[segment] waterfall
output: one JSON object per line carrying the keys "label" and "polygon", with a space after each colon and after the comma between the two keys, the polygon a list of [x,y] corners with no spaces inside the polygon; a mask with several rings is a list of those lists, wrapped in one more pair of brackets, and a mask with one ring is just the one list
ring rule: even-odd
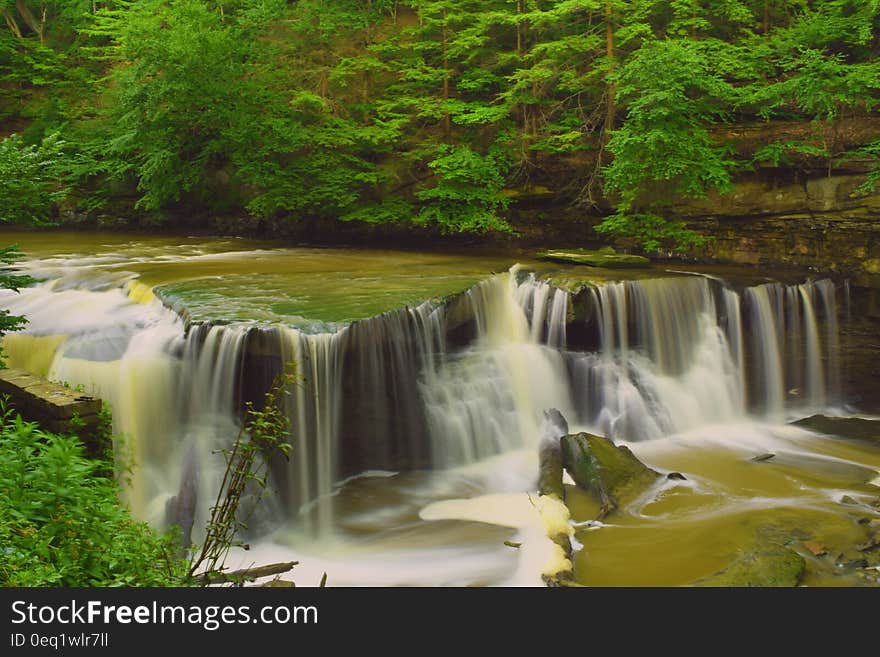
{"label": "waterfall", "polygon": [[745,364],[745,352],[743,332],[742,314],[739,295],[732,290],[726,288],[722,290],[724,311],[725,329],[733,361],[737,374],[738,399],[745,401],[746,397]]}
{"label": "waterfall", "polygon": [[[239,433],[247,402],[258,404],[286,363],[293,363],[297,377],[286,398],[291,427],[291,460],[270,462],[272,487],[278,490],[269,522],[293,522],[318,535],[332,534],[335,521],[334,495],[341,480],[368,471],[434,470],[470,464],[502,453],[537,449],[544,409],[557,408],[574,424],[623,440],[647,440],[752,414],[775,422],[804,409],[814,411],[841,400],[836,286],[828,279],[792,285],[768,283],[738,290],[714,278],[680,275],[592,284],[575,291],[564,290],[515,268],[487,279],[454,298],[389,312],[326,332],[308,333],[291,327],[252,324],[186,326],[153,295],[124,276],[94,281],[80,271],[1,297],[5,308],[31,317],[26,334],[7,338],[13,367],[50,361],[49,377],[83,387],[111,403],[121,460],[131,459],[133,473],[126,494],[137,514],[160,525],[172,508],[177,514],[187,483],[198,488],[193,515],[204,520],[213,501],[224,464],[221,452]],[[35,360],[27,352],[45,339],[46,357]]]}
{"label": "waterfall", "polygon": [[535,276],[530,276],[526,284],[517,285],[514,295],[517,303],[528,317],[530,341],[534,343],[543,341],[550,347],[564,347],[566,343],[566,318],[569,301],[569,294],[565,290],[553,287],[546,282],[535,280]]}
{"label": "waterfall", "polygon": [[803,301],[803,314],[806,339],[806,397],[811,408],[821,408],[826,398],[825,385],[821,355],[821,348],[813,301],[814,286],[799,285],[798,290]]}
{"label": "waterfall", "polygon": [[590,291],[586,297],[595,307],[590,315],[598,318],[599,353],[576,354],[572,385],[577,391],[579,422],[606,435],[629,440],[648,439],[707,423],[728,419],[743,411],[742,386],[737,365],[741,350],[738,312],[727,311],[727,322],[733,341],[733,349],[717,319],[718,314],[709,281],[699,276],[606,284]]}
{"label": "waterfall", "polygon": [[750,334],[755,345],[753,361],[756,374],[754,379],[761,393],[760,402],[766,415],[772,418],[781,418],[783,414],[783,404],[785,396],[782,353],[780,342],[780,324],[783,318],[779,317],[777,300],[782,288],[775,284],[766,284],[747,289],[745,294],[753,320]]}
{"label": "waterfall", "polygon": [[[599,353],[576,354],[573,381],[580,422],[610,436],[631,440],[648,439],[706,424],[727,421],[752,411],[771,419],[783,419],[787,412],[817,411],[837,400],[840,393],[837,360],[837,313],[833,283],[826,280],[786,286],[777,283],[754,286],[739,292],[707,277],[693,277],[605,283],[583,295],[594,307],[587,317],[595,317]],[[820,338],[820,313],[826,327],[825,345]],[[822,298],[822,313],[816,298]]]}
{"label": "waterfall", "polygon": [[[829,280],[825,279],[812,283],[822,302],[826,329],[827,377],[826,386],[829,391],[827,399],[819,399],[820,403],[838,404],[841,400],[840,349],[838,315],[835,285]],[[847,280],[845,291],[845,299],[847,319],[849,321],[849,289]]]}
{"label": "waterfall", "polygon": [[[785,346],[787,353],[794,354],[799,354],[803,348],[802,344],[804,331],[808,334],[808,338],[817,336],[813,329],[815,317],[813,316],[806,318],[806,327],[801,318],[801,299],[811,302],[809,287],[795,286],[789,286],[785,290],[787,342]],[[803,374],[804,362],[799,358],[787,358],[786,380],[791,383],[788,392],[800,394],[801,390],[797,387],[799,382],[803,380]]]}
{"label": "waterfall", "polygon": [[[289,490],[297,490],[299,504],[316,501],[317,517],[305,516],[305,526],[313,533],[328,535],[332,530],[333,507],[331,495],[337,474],[339,451],[339,429],[340,419],[342,356],[348,333],[345,329],[333,334],[304,334],[288,328],[284,333],[283,352],[285,356],[284,362],[293,364],[294,370],[300,377],[288,399],[288,413],[290,417],[292,450],[284,482]],[[288,504],[294,510],[298,509],[296,504]]]}
{"label": "waterfall", "polygon": [[[434,467],[448,467],[476,461],[497,454],[537,444],[541,411],[552,406],[563,409],[571,409],[564,356],[555,349],[539,342],[545,334],[548,341],[559,341],[564,332],[566,294],[557,294],[544,283],[536,282],[533,277],[517,286],[515,272],[481,282],[466,294],[476,320],[477,334],[473,344],[463,351],[445,358],[423,379],[422,394],[427,412]],[[523,303],[529,307],[530,313],[524,312]],[[552,295],[549,307],[545,302]]]}

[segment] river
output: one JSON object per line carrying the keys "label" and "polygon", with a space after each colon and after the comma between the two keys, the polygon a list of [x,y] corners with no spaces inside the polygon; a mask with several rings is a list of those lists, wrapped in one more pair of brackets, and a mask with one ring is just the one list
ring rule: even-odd
{"label": "river", "polygon": [[[820,435],[789,423],[812,414],[858,414],[841,379],[841,324],[847,322],[847,290],[841,283],[802,274],[705,267],[661,267],[625,273],[551,265],[518,255],[295,247],[237,239],[179,238],[93,233],[6,233],[27,255],[19,267],[39,281],[29,288],[0,295],[3,307],[29,318],[27,329],[3,340],[9,363],[104,398],[113,410],[117,460],[130,466],[124,496],[136,515],[160,528],[169,521],[169,502],[187,482],[197,488],[195,539],[214,498],[224,463],[220,452],[237,436],[244,403],[258,400],[285,363],[294,362],[299,377],[286,402],[292,428],[290,462],[271,462],[270,492],[259,505],[245,537],[252,549],[232,553],[230,566],[295,559],[299,564],[290,576],[300,585],[315,585],[326,571],[329,585],[538,585],[551,551],[532,513],[543,411],[558,408],[573,428],[610,436],[658,471],[684,473],[601,523],[587,522],[595,510],[589,498],[570,487],[577,581],[590,585],[685,585],[716,572],[761,538],[846,549],[860,529],[840,503],[846,495],[862,514],[878,514],[868,503],[878,495],[880,452],[876,443]],[[853,584],[855,580],[817,562],[807,569],[806,584]],[[759,463],[750,459],[769,452],[775,457]]]}

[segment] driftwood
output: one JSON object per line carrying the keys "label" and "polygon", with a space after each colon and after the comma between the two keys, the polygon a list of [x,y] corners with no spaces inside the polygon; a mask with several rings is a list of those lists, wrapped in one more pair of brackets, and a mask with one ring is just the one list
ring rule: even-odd
{"label": "driftwood", "polygon": [[568,433],[568,425],[565,419],[557,409],[549,409],[544,412],[544,419],[540,444],[539,459],[539,495],[553,495],[561,501],[565,501],[565,491],[563,483],[563,460],[560,441],[561,437]]}
{"label": "driftwood", "polygon": [[213,571],[199,575],[199,582],[204,585],[208,585],[224,583],[234,583],[251,582],[262,577],[280,574],[292,570],[294,566],[298,565],[299,561],[292,561],[253,567],[229,572]]}

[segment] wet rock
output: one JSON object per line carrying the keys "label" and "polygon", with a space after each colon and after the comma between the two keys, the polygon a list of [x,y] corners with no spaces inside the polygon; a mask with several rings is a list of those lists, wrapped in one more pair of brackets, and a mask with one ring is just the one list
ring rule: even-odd
{"label": "wet rock", "polygon": [[650,260],[642,256],[630,254],[622,254],[603,252],[603,250],[593,251],[576,249],[563,251],[546,251],[538,253],[535,257],[540,260],[544,260],[569,264],[577,264],[603,268],[642,268],[650,265]]}
{"label": "wet rock", "polygon": [[880,443],[880,422],[861,418],[833,417],[821,415],[813,415],[813,416],[796,421],[791,424],[820,433],[847,438],[870,441],[876,443]]}
{"label": "wet rock", "polygon": [[563,435],[561,442],[563,465],[580,488],[590,491],[599,498],[601,506],[599,514],[600,519],[618,507],[638,497],[663,476],[638,460],[629,449],[623,446],[615,446],[613,442],[607,438],[585,433]]}
{"label": "wet rock", "polygon": [[828,554],[828,550],[822,545],[818,543],[810,541],[804,543],[805,548],[814,556],[823,556]]}
{"label": "wet rock", "polygon": [[709,587],[792,587],[797,586],[805,570],[805,561],[798,553],[781,546],[768,546],[742,555],[723,570],[694,582],[694,586]]}
{"label": "wet rock", "polygon": [[858,505],[858,503],[855,499],[848,495],[843,495],[841,498],[840,503],[850,505]]}
{"label": "wet rock", "polygon": [[671,472],[666,475],[666,479],[673,480],[679,480],[683,481],[688,479],[682,473],[676,472]]}
{"label": "wet rock", "polygon": [[880,540],[877,536],[873,536],[863,543],[855,546],[857,550],[861,552],[865,552],[872,551],[880,547]]}
{"label": "wet rock", "polygon": [[847,569],[860,569],[867,568],[869,564],[868,563],[867,559],[861,558],[860,559],[846,560],[839,563],[840,567]]}
{"label": "wet rock", "polygon": [[772,459],[776,456],[774,453],[765,453],[754,457],[749,460],[755,462],[763,462]]}

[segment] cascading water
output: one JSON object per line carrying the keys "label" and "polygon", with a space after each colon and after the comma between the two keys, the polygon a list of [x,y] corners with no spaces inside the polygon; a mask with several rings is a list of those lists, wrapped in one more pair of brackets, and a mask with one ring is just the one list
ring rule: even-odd
{"label": "cascading water", "polygon": [[[448,356],[427,371],[422,382],[422,395],[427,412],[434,466],[443,467],[472,463],[490,456],[537,444],[541,410],[553,406],[566,410],[572,408],[566,382],[564,357],[558,350],[538,343],[543,334],[549,343],[563,340],[567,294],[531,279],[526,285],[516,285],[515,273],[486,280],[465,294],[474,315],[477,329],[475,341],[465,350]],[[530,321],[521,304],[529,304],[533,308]],[[549,306],[545,302],[551,293],[553,298]]]}
{"label": "cascading water", "polygon": [[[608,283],[588,292],[598,330],[598,352],[575,355],[573,383],[581,423],[612,436],[628,440],[650,439],[712,423],[730,421],[751,411],[772,419],[783,419],[787,410],[793,412],[818,411],[839,398],[839,378],[836,372],[836,341],[823,347],[820,340],[818,296],[828,300],[821,309],[821,321],[836,326],[833,285],[827,280],[786,287],[774,283],[748,288],[741,294],[706,277],[694,277]],[[785,340],[785,317],[789,317],[789,341]]]}
{"label": "cascading water", "polygon": [[[701,424],[727,420],[743,410],[739,373],[735,361],[737,347],[731,348],[723,329],[718,323],[714,297],[708,280],[699,276],[680,279],[662,279],[611,284],[590,292],[589,299],[599,320],[599,353],[575,356],[573,386],[578,390],[580,422],[614,438],[634,440],[655,438]],[[735,323],[735,315],[730,313],[727,324]]]}
{"label": "cascading water", "polygon": [[[287,326],[243,324],[189,326],[127,277],[53,271],[53,279],[4,298],[6,308],[31,317],[27,334],[6,338],[13,366],[29,365],[15,341],[46,340],[49,377],[84,387],[112,404],[116,431],[125,437],[135,465],[127,496],[137,513],[157,523],[193,515],[203,520],[214,498],[224,462],[218,453],[239,431],[245,401],[257,402],[286,362],[293,362],[300,379],[287,396],[293,446],[290,463],[272,463],[273,481],[279,492],[272,523],[292,522],[317,535],[330,535],[337,523],[334,502],[338,481],[368,471],[448,470],[519,450],[536,451],[544,409],[555,407],[576,425],[629,441],[653,439],[701,426],[733,421],[750,413],[779,420],[788,412],[815,410],[840,401],[835,285],[827,280],[789,286],[771,282],[738,291],[706,276],[682,276],[600,283],[572,294],[516,269],[487,279],[447,303],[431,302],[345,325],[330,333],[309,333]],[[185,498],[193,509],[180,509]]]}

